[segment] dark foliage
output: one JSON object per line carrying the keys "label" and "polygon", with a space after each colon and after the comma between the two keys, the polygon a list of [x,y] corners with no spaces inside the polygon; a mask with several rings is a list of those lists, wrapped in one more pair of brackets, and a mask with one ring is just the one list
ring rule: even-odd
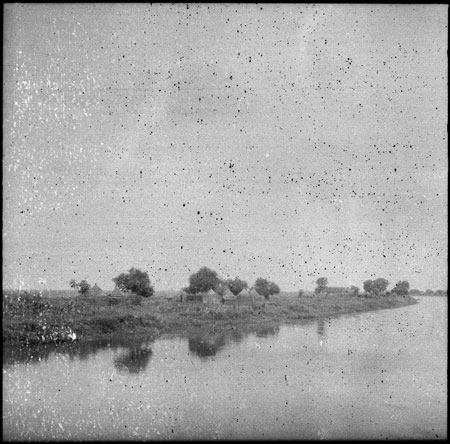
{"label": "dark foliage", "polygon": [[200,270],[193,274],[189,278],[189,286],[187,287],[187,291],[192,294],[207,292],[212,289],[214,290],[216,288],[220,285],[221,281],[216,272],[206,267],[202,267]]}
{"label": "dark foliage", "polygon": [[140,270],[135,268],[131,268],[128,273],[122,273],[118,276],[112,279],[115,284],[121,291],[126,292],[131,292],[144,297],[151,297],[154,293],[154,289],[151,283],[147,272],[143,272]]}

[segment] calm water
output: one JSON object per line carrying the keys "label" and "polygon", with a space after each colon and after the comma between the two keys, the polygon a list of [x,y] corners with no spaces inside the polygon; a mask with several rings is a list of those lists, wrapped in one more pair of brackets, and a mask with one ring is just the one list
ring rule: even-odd
{"label": "calm water", "polygon": [[405,438],[447,438],[447,298],[424,298],[415,306],[318,321],[245,336],[238,333],[208,337],[194,336],[189,338],[167,337],[154,342],[142,341],[70,345],[23,352],[4,348],[3,381],[3,439],[23,440],[201,439],[272,438],[327,439],[360,438],[382,439]]}

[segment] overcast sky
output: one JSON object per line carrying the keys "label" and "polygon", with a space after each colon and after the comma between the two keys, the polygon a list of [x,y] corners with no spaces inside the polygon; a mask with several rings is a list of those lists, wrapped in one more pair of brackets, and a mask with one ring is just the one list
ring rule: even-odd
{"label": "overcast sky", "polygon": [[4,6],[3,237],[3,287],[66,289],[71,278],[112,289],[112,278],[133,266],[147,271],[156,289],[177,289],[188,284],[189,275],[206,265],[225,277],[238,276],[252,284],[258,276],[274,280],[283,290],[314,289],[317,277],[326,276],[331,286],[362,285],[364,280],[384,277],[392,284],[405,279],[416,289],[447,288],[447,181],[448,177],[447,126],[447,5],[253,4],[10,4]]}

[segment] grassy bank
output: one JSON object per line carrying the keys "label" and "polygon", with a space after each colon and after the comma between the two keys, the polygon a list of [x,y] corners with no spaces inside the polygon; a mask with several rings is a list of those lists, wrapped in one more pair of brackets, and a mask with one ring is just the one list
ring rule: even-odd
{"label": "grassy bank", "polygon": [[399,307],[413,304],[417,302],[414,298],[393,296],[372,298],[348,296],[335,296],[317,295],[299,298],[295,293],[283,293],[262,304],[252,306],[246,305],[208,305],[201,303],[178,302],[161,297],[155,297],[147,299],[136,297],[118,300],[106,297],[86,298],[81,296],[69,297],[62,295],[42,296],[19,293],[13,294],[3,292],[3,344],[39,344],[98,339],[117,336],[145,335],[154,338],[167,333],[191,335],[201,331],[213,334],[223,331],[237,331],[256,332],[277,327],[284,324],[361,312]]}

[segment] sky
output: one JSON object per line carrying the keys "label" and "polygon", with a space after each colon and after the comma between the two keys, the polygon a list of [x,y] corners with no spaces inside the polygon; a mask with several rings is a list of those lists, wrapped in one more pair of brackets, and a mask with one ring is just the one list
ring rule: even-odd
{"label": "sky", "polygon": [[3,288],[68,289],[70,279],[84,279],[105,289],[113,289],[112,278],[134,267],[147,271],[156,290],[178,289],[188,284],[189,275],[206,265],[224,278],[240,277],[252,285],[259,276],[276,282],[283,291],[312,290],[318,277],[327,277],[330,286],[362,286],[365,280],[383,277],[392,284],[406,279],[414,289],[447,289],[448,231],[447,71],[448,5],[322,4],[45,4],[4,4],[3,121]]}

